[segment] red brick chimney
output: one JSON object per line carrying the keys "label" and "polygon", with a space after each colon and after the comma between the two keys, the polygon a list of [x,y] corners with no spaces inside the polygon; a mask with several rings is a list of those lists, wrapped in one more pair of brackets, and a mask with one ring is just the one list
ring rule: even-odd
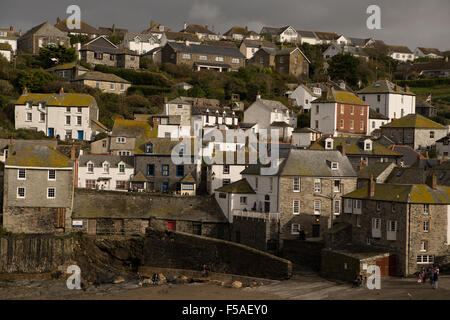
{"label": "red brick chimney", "polygon": [[14,32],[12,31],[14,31],[14,26],[10,26],[10,31]]}
{"label": "red brick chimney", "polygon": [[10,143],[12,146],[14,142],[13,137],[12,135],[10,138]]}
{"label": "red brick chimney", "polygon": [[71,160],[75,160],[76,156],[76,150],[74,144],[72,144],[71,149],[71,151],[70,156]]}
{"label": "red brick chimney", "polygon": [[153,129],[159,128],[158,127],[158,118],[154,117],[153,120]]}

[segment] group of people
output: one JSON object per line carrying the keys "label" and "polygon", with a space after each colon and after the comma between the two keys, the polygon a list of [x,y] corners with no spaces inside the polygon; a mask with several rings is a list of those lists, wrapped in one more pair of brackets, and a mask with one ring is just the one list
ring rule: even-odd
{"label": "group of people", "polygon": [[438,288],[439,268],[437,267],[428,267],[426,271],[424,267],[422,267],[420,272],[418,274],[418,282],[420,283],[424,283],[428,280],[434,289]]}
{"label": "group of people", "polygon": [[357,274],[353,282],[352,288],[353,287],[360,287],[362,285],[363,279],[362,275],[361,274]]}

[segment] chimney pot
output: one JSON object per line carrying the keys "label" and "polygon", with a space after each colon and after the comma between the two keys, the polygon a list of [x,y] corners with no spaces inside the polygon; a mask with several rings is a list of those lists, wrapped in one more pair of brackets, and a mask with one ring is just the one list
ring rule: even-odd
{"label": "chimney pot", "polygon": [[187,24],[188,23],[184,22],[184,31],[187,27]]}
{"label": "chimney pot", "polygon": [[64,93],[64,89],[65,88],[61,87],[59,93],[59,94],[63,94]]}
{"label": "chimney pot", "polygon": [[57,23],[61,23],[59,22],[61,21],[59,17],[57,17],[56,21],[57,19]]}
{"label": "chimney pot", "polygon": [[23,94],[28,94],[28,91],[26,85],[23,89],[22,95]]}
{"label": "chimney pot", "polygon": [[435,171],[431,171],[429,175],[428,174],[426,183],[430,188],[435,189],[437,188],[437,181],[436,176],[434,172]]}

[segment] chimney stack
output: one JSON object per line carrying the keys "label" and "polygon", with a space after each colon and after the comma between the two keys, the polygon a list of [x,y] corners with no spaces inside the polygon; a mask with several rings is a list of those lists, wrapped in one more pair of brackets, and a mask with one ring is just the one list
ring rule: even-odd
{"label": "chimney stack", "polygon": [[158,118],[154,117],[153,120],[153,129],[159,128],[158,127]]}
{"label": "chimney stack", "polygon": [[208,25],[205,25],[205,28],[208,29]]}
{"label": "chimney stack", "polygon": [[338,152],[339,150],[343,156],[346,156],[345,146],[343,145],[338,145],[337,148]]}
{"label": "chimney stack", "polygon": [[184,29],[183,29],[184,31],[187,27],[187,24],[188,23],[184,22]]}
{"label": "chimney stack", "polygon": [[10,26],[10,31],[14,31],[14,26]]}
{"label": "chimney stack", "polygon": [[61,22],[60,18],[58,16],[56,20],[57,22],[57,24]]}
{"label": "chimney stack", "polygon": [[164,97],[164,103],[168,103],[168,98],[166,97]]}
{"label": "chimney stack", "polygon": [[61,86],[59,93],[59,94],[63,94],[64,92],[63,86],[62,88]]}
{"label": "chimney stack", "polygon": [[261,98],[261,97],[259,90],[256,96],[256,100],[260,100]]}
{"label": "chimney stack", "polygon": [[75,160],[76,159],[76,155],[74,143],[73,145],[72,143],[70,155],[71,160]]}
{"label": "chimney stack", "polygon": [[435,189],[437,188],[437,181],[436,176],[434,172],[435,171],[431,171],[429,175],[427,176],[426,183],[430,188]]}
{"label": "chimney stack", "polygon": [[28,94],[28,91],[26,85],[23,89],[22,95],[23,93],[23,95]]}
{"label": "chimney stack", "polygon": [[152,19],[150,22],[150,27],[151,29],[154,25],[154,23]]}
{"label": "chimney stack", "polygon": [[372,173],[370,176],[370,178],[368,186],[368,193],[369,197],[374,197],[375,195],[375,181]]}
{"label": "chimney stack", "polygon": [[13,137],[12,135],[10,138],[10,143],[12,146],[14,142]]}

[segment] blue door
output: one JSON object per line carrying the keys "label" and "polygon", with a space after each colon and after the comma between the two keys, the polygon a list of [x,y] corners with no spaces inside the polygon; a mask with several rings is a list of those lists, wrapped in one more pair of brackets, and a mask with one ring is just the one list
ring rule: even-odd
{"label": "blue door", "polygon": [[167,193],[168,189],[168,182],[163,182],[162,185],[162,193]]}
{"label": "blue door", "polygon": [[83,140],[84,138],[84,131],[82,130],[78,130],[78,138],[79,140]]}
{"label": "blue door", "polygon": [[48,136],[50,137],[54,137],[54,128],[48,128]]}

